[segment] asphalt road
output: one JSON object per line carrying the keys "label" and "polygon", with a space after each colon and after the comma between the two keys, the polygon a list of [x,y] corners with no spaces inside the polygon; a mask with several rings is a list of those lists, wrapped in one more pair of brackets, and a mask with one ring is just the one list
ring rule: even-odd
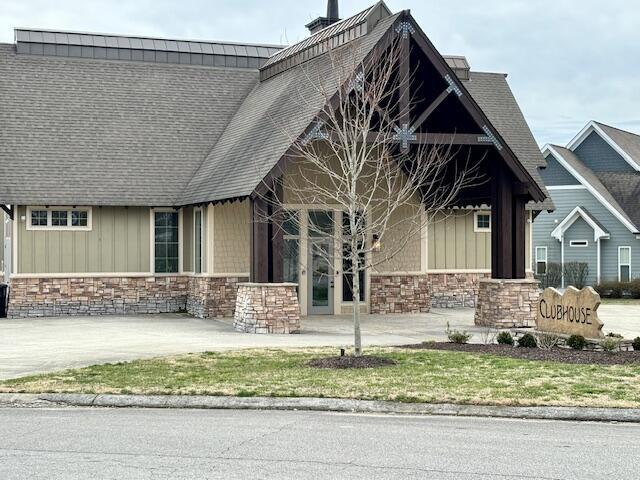
{"label": "asphalt road", "polygon": [[290,412],[186,410],[84,409],[1,409],[0,414],[0,478],[5,480],[20,479],[119,479],[289,478],[302,479],[331,478],[370,479],[385,478],[457,480],[472,479],[575,479],[637,478],[637,461],[640,456],[640,425],[436,417],[423,417]]}

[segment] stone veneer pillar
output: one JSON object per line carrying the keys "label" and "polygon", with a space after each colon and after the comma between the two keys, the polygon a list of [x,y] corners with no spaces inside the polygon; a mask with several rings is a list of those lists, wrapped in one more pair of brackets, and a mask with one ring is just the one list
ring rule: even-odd
{"label": "stone veneer pillar", "polygon": [[479,284],[479,290],[475,316],[475,324],[481,326],[490,326],[500,328],[527,327],[535,325],[536,312],[535,307],[540,295],[539,282],[533,279],[480,279]]}
{"label": "stone veneer pillar", "polygon": [[287,283],[239,283],[238,287],[234,319],[234,326],[235,330],[246,333],[265,334],[300,334],[300,310],[296,288],[297,284]]}

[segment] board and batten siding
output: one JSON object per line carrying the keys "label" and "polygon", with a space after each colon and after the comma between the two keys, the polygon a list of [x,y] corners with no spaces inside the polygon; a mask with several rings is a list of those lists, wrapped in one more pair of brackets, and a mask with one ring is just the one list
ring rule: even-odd
{"label": "board and batten siding", "polygon": [[[631,273],[634,278],[640,277],[640,241],[603,205],[588,190],[552,190],[551,195],[556,209],[553,213],[543,212],[534,220],[534,251],[536,246],[546,246],[548,250],[548,262],[561,263],[561,245],[559,241],[552,237],[551,233],[557,226],[577,205],[582,206],[605,227],[610,234],[611,238],[606,240],[601,240],[601,281],[618,281],[618,246],[630,246],[632,250],[632,258]],[[587,253],[582,261],[588,262],[590,273],[597,274],[597,265]],[[568,242],[565,245],[565,261],[567,261]],[[578,259],[578,249],[574,255],[572,251],[572,258]],[[593,231],[591,231],[589,240],[593,243]]]}
{"label": "board and batten siding", "polygon": [[[436,215],[434,221],[429,225],[427,240],[428,264],[428,271],[452,271],[456,270],[463,271],[491,271],[491,232],[476,232],[474,228],[474,211],[468,210],[452,210],[452,211]],[[530,233],[531,225],[528,221],[525,226],[525,235],[526,269],[530,271],[531,259],[531,238]]]}
{"label": "board and batten siding", "polygon": [[18,274],[117,273],[150,273],[150,209],[134,207],[92,207],[92,230],[86,231],[27,230],[26,207],[22,206],[18,211],[16,218],[19,222],[18,235]]}

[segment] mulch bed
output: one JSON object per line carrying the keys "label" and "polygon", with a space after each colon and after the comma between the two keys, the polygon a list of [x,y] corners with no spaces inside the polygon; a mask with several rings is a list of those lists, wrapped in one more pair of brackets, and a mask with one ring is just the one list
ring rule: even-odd
{"label": "mulch bed", "polygon": [[489,344],[462,344],[448,343],[429,342],[421,344],[404,346],[400,348],[454,351],[472,353],[488,354],[535,361],[547,361],[574,364],[622,365],[640,363],[640,351],[618,352],[588,351],[581,351],[563,348],[555,348],[548,350],[536,348],[522,348],[505,345]]}
{"label": "mulch bed", "polygon": [[340,356],[319,358],[311,360],[307,364],[309,367],[325,369],[358,369],[383,367],[397,365],[396,361],[389,358],[374,356],[363,356],[357,357],[348,355],[346,356]]}

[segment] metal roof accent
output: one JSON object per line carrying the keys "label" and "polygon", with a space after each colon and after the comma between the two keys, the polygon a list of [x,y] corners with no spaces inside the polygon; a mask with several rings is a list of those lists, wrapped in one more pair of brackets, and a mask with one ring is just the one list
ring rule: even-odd
{"label": "metal roof accent", "polygon": [[443,57],[449,66],[454,72],[461,80],[470,80],[470,65],[467,60],[465,56],[443,55]]}
{"label": "metal roof accent", "polygon": [[280,51],[283,47],[275,45],[247,44],[180,40],[148,37],[132,37],[102,34],[25,29],[14,29],[17,54],[40,55],[149,62],[258,69],[273,55]]}
{"label": "metal roof accent", "polygon": [[331,49],[341,46],[365,35],[373,29],[381,19],[389,17],[391,12],[382,0],[376,4],[351,17],[333,24],[312,35],[304,40],[277,52],[261,67],[261,82],[282,72],[327,52]]}

